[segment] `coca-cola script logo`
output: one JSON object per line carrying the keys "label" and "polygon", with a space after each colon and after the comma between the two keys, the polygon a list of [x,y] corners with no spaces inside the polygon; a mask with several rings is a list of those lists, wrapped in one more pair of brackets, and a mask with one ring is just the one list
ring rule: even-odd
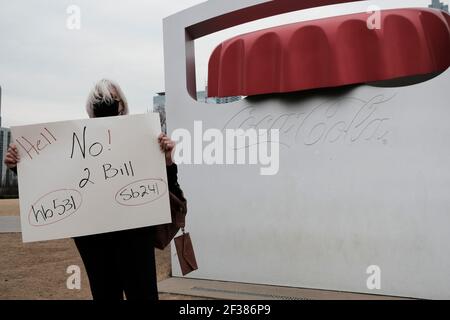
{"label": "coca-cola script logo", "polygon": [[[350,144],[362,141],[368,141],[386,143],[389,132],[388,124],[391,118],[387,115],[392,104],[387,104],[396,96],[386,97],[381,93],[367,100],[355,97],[344,97],[336,99],[330,99],[314,105],[304,107],[286,106],[279,109],[284,111],[278,113],[265,107],[271,101],[266,101],[253,106],[246,107],[231,117],[222,129],[233,128],[240,128],[244,130],[251,128],[258,129],[279,129],[280,139],[279,143],[287,148],[295,144],[302,144],[309,146],[327,143],[336,143],[340,142]],[[291,108],[293,112],[285,112]]]}

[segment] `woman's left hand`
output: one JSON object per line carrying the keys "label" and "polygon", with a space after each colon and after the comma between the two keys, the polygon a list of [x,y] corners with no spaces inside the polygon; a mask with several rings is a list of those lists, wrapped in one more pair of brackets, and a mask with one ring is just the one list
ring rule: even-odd
{"label": "woman's left hand", "polygon": [[172,155],[173,151],[175,148],[175,142],[170,139],[166,134],[162,133],[158,136],[158,141],[160,145],[161,151],[165,153],[166,165],[169,166],[173,164]]}

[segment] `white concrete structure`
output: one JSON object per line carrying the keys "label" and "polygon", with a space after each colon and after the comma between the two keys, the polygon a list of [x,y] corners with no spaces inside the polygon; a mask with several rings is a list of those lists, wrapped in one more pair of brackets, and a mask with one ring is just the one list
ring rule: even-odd
{"label": "white concrete structure", "polygon": [[[221,1],[215,0],[206,2],[164,19],[164,40],[166,105],[169,133],[178,127],[193,130],[194,120],[203,120],[203,128],[236,128],[244,124],[258,124],[262,128],[277,127],[281,132],[280,171],[276,176],[260,176],[258,167],[237,165],[180,165],[179,180],[188,200],[187,228],[191,233],[196,251],[199,269],[188,276],[193,278],[208,279],[425,298],[450,298],[450,145],[449,70],[428,81],[404,87],[378,87],[366,85],[317,93],[303,93],[248,99],[224,105],[209,105],[195,101],[194,39],[230,26],[280,13],[280,7],[266,4],[276,2],[261,0]],[[381,289],[368,289],[366,269],[373,264],[381,269]],[[172,250],[173,275],[181,276],[174,250]],[[298,10],[300,1],[290,1],[289,10]],[[346,133],[333,130],[340,124],[346,124]]]}

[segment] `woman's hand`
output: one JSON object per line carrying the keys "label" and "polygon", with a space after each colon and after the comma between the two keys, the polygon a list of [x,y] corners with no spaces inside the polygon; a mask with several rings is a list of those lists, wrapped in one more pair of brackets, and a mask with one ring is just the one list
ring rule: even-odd
{"label": "woman's hand", "polygon": [[16,145],[12,144],[10,144],[6,154],[4,162],[7,167],[11,169],[16,167],[18,162],[20,161],[20,157]]}
{"label": "woman's hand", "polygon": [[166,134],[162,133],[158,136],[158,141],[160,145],[161,150],[165,153],[166,165],[169,166],[173,164],[172,155],[173,151],[175,148],[175,142],[170,139]]}

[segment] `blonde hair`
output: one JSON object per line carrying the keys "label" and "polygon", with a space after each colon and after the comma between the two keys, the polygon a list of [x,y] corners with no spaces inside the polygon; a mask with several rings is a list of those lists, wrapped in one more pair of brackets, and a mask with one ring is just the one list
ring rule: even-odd
{"label": "blonde hair", "polygon": [[123,115],[128,114],[128,104],[126,99],[119,85],[115,82],[111,80],[106,79],[102,79],[96,83],[94,87],[89,94],[86,104],[86,110],[90,118],[95,117],[94,110],[94,105],[101,102],[112,103],[114,99],[112,95],[112,91],[115,90],[117,93],[117,98],[121,99],[122,105],[121,103],[122,109],[118,111]]}

